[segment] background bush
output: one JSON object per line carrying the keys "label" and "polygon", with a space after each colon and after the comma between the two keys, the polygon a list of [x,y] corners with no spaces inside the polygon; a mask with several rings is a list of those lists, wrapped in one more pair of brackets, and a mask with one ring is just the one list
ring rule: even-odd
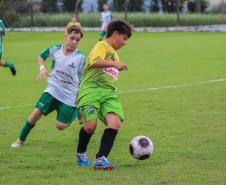
{"label": "background bush", "polygon": [[[172,26],[176,26],[176,14],[162,14],[164,15],[156,14],[132,13],[128,13],[128,21],[136,27],[155,27]],[[180,14],[180,25],[184,26],[199,25],[207,25],[222,24],[226,24],[226,15],[218,14],[213,15],[211,14]],[[55,26],[63,27],[69,22],[71,18],[71,14],[67,13],[56,14],[34,14],[33,26],[42,27],[57,27]],[[83,27],[100,27],[99,17],[99,13],[80,13],[79,16],[79,21]],[[17,21],[11,22],[10,27],[30,27],[31,25],[30,16],[20,16]],[[113,13],[113,19],[124,19],[124,13]]]}

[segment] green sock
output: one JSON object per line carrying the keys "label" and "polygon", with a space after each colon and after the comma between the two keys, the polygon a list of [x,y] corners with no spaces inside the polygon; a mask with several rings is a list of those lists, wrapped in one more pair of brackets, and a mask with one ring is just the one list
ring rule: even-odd
{"label": "green sock", "polygon": [[4,67],[11,68],[13,67],[13,64],[10,63],[5,61]]}
{"label": "green sock", "polygon": [[28,121],[26,121],[21,131],[19,139],[21,140],[19,141],[25,141],[26,139],[26,138],[31,130],[34,126],[35,125],[31,125]]}

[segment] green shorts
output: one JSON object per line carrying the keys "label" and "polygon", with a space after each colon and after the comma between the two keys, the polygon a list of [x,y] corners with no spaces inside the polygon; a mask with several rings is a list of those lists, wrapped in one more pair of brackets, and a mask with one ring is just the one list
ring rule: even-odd
{"label": "green shorts", "polygon": [[113,113],[120,117],[120,118],[123,122],[124,118],[124,113],[119,99],[116,92],[113,90],[106,90],[99,88],[100,89],[95,88],[89,90],[87,95],[83,94],[79,100],[78,100],[80,112],[82,113],[82,122],[85,122],[96,119],[99,119],[104,122],[105,120],[105,116],[109,113]]}
{"label": "green shorts", "polygon": [[44,92],[41,96],[37,103],[35,107],[37,108],[46,116],[50,113],[55,110],[57,111],[57,117],[56,119],[61,122],[67,124],[73,122],[78,115],[78,109],[75,107],[69,106],[61,102],[46,92]]}

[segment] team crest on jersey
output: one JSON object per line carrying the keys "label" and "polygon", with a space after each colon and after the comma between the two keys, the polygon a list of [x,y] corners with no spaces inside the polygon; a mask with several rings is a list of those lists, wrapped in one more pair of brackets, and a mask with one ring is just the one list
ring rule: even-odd
{"label": "team crest on jersey", "polygon": [[75,68],[75,64],[72,62],[73,63],[69,64],[70,67]]}
{"label": "team crest on jersey", "polygon": [[93,114],[95,110],[93,106],[88,106],[86,110],[87,113],[92,114]]}
{"label": "team crest on jersey", "polygon": [[111,53],[111,57],[110,55],[111,60],[115,61],[113,60],[115,60],[115,56],[114,53]]}

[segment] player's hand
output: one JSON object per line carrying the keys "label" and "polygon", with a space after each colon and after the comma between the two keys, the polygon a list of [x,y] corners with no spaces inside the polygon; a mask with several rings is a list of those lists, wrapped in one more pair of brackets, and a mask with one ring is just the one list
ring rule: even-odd
{"label": "player's hand", "polygon": [[78,116],[78,120],[79,124],[83,124],[83,117],[81,112],[79,112]]}
{"label": "player's hand", "polygon": [[118,62],[116,64],[116,68],[120,71],[127,70],[127,66],[125,64]]}
{"label": "player's hand", "polygon": [[42,68],[40,68],[40,72],[36,79],[37,80],[42,80],[47,76],[49,75],[48,70],[44,67]]}

